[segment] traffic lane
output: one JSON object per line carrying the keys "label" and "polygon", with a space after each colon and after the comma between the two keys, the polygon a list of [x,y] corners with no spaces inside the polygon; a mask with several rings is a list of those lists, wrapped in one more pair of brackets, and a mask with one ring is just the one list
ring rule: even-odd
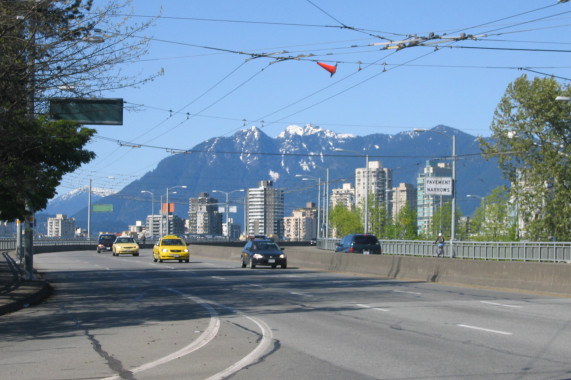
{"label": "traffic lane", "polygon": [[[166,355],[178,352],[204,332],[209,318],[203,307],[183,293],[174,291],[181,279],[173,276],[166,266],[140,271],[141,263],[113,259],[106,255],[95,256],[78,252],[72,253],[43,255],[36,262],[56,288],[53,298],[33,310],[42,315],[40,320],[30,315],[6,322],[1,331],[11,330],[0,351],[17,352],[23,347],[28,359],[23,367],[21,355],[2,355],[3,378],[75,378],[93,376],[102,377],[120,374],[125,378],[141,377],[135,370],[144,366],[144,373],[158,373],[167,378],[179,378],[179,374],[193,372],[191,378],[204,378],[222,371],[249,354],[258,338],[255,324],[241,316],[232,315],[225,309],[227,325],[222,324],[219,337],[208,342],[211,358],[205,362],[200,356],[183,352],[168,363],[147,367]],[[14,341],[35,342],[22,346]],[[223,357],[211,355],[229,350]],[[133,265],[138,268],[125,270]],[[232,340],[238,343],[229,346]]]}
{"label": "traffic lane", "polygon": [[[251,299],[256,299],[265,306],[259,311],[276,330],[275,335],[282,347],[291,337],[293,347],[312,348],[304,353],[314,358],[322,347],[329,347],[325,356],[317,356],[321,360],[332,360],[333,365],[347,364],[348,368],[357,363],[364,374],[377,377],[379,368],[394,368],[397,362],[402,367],[389,375],[397,377],[403,373],[423,373],[428,369],[438,376],[462,376],[466,373],[476,376],[548,376],[566,373],[569,369],[564,353],[569,352],[568,335],[569,301],[564,299],[426,284],[365,280],[367,287],[363,290],[361,279],[331,277],[315,278],[315,273],[293,276],[270,270],[265,272],[268,276],[268,283],[262,283],[259,272],[251,275],[245,272],[251,283],[244,281],[243,286],[252,290]],[[289,308],[269,307],[278,293],[284,305],[289,299],[293,305]],[[327,281],[340,285],[333,296],[323,289]],[[514,302],[530,305],[530,309],[514,313]],[[449,366],[441,366],[442,356],[455,362]],[[219,281],[233,277],[219,273],[213,277]],[[370,352],[383,353],[383,358],[372,360]],[[346,281],[359,284],[356,289],[341,285]],[[401,359],[413,356],[420,359],[411,364]],[[486,366],[474,362],[474,356],[486,360]],[[513,332],[500,330],[497,326],[513,327]],[[548,304],[552,305],[545,314],[540,311]],[[542,325],[545,316],[554,322]],[[386,344],[370,337],[382,337]],[[240,300],[245,308],[250,303]],[[339,301],[331,303],[333,297]],[[334,323],[337,318],[343,322]],[[281,331],[288,331],[283,337]]]}

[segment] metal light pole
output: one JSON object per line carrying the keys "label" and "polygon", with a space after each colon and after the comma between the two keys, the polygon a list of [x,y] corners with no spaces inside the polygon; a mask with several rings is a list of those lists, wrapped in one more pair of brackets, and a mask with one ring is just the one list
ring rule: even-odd
{"label": "metal light pole", "polygon": [[169,188],[167,186],[166,191],[166,206],[167,210],[166,225],[166,235],[169,235],[170,224],[169,217],[170,212],[169,195],[169,190],[171,190],[177,188],[187,188],[187,186],[186,185],[182,185],[180,186],[176,186]]}
{"label": "metal light pole", "polygon": [[415,128],[413,132],[431,132],[440,134],[447,137],[452,138],[452,188],[451,211],[451,227],[450,250],[450,258],[454,257],[454,253],[453,246],[455,238],[456,220],[456,161],[456,135],[454,134],[450,136],[442,132],[437,131],[433,130]]}
{"label": "metal light pole", "polygon": [[230,238],[230,226],[228,218],[229,209],[228,211],[229,203],[229,194],[236,192],[243,192],[246,190],[242,189],[238,189],[229,192],[218,190],[212,190],[212,192],[217,192],[224,193],[225,195],[226,200],[225,205],[225,222],[227,227],[226,232],[226,236],[228,241]]}
{"label": "metal light pole", "polygon": [[[91,237],[91,227],[92,197],[92,180],[90,177],[89,184],[88,205],[88,220],[87,231],[87,235],[88,241]],[[113,176],[108,176],[107,179],[115,179],[115,177]]]}
{"label": "metal light pole", "polygon": [[[369,225],[368,220],[369,209],[368,205],[369,191],[369,156],[367,153],[365,156],[366,160],[365,171],[365,202],[364,225],[364,233],[367,234]],[[342,149],[340,148],[336,148],[335,151],[340,152],[349,152],[354,153],[360,156],[364,156],[360,153],[355,151]]]}

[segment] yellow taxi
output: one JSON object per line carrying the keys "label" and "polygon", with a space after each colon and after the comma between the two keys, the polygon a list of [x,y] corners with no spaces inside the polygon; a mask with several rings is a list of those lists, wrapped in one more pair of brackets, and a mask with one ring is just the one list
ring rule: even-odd
{"label": "yellow taxi", "polygon": [[189,250],[187,246],[185,241],[179,237],[175,235],[165,235],[157,241],[153,248],[153,258],[154,262],[162,262],[165,260],[178,260],[179,262],[183,262],[183,260],[188,263],[189,261]]}
{"label": "yellow taxi", "polygon": [[139,244],[135,241],[133,237],[127,236],[118,236],[115,240],[112,246],[112,252],[113,256],[118,256],[121,254],[131,254],[134,256],[139,256]]}

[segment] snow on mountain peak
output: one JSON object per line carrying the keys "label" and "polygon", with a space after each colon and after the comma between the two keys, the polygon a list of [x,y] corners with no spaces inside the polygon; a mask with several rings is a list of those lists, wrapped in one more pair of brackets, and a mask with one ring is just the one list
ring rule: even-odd
{"label": "snow on mountain peak", "polygon": [[324,129],[314,126],[310,124],[306,124],[303,128],[297,125],[291,125],[287,127],[284,131],[277,135],[277,138],[284,138],[295,135],[304,136],[310,135],[317,134],[324,131]]}

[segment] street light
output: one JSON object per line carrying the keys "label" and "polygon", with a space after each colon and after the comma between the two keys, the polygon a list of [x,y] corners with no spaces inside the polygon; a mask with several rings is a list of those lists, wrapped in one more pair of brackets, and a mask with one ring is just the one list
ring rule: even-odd
{"label": "street light", "polygon": [[456,219],[455,211],[456,207],[456,135],[454,134],[451,136],[442,132],[434,130],[423,129],[415,128],[413,132],[431,132],[440,134],[447,137],[452,137],[452,188],[451,211],[451,224],[450,255],[452,258],[454,254],[453,247],[453,243],[455,239]]}
{"label": "street light", "polygon": [[[366,160],[365,173],[366,171],[365,196],[365,202],[364,229],[364,233],[367,234],[368,232],[368,217],[369,211],[368,207],[369,189],[369,154],[365,155]],[[355,151],[342,149],[340,148],[336,148],[335,151],[338,152],[351,152],[356,154],[360,156],[364,156],[360,153]]]}
{"label": "street light", "polygon": [[242,189],[238,189],[229,192],[218,190],[212,190],[212,192],[217,192],[224,193],[226,198],[225,207],[225,216],[227,229],[226,230],[226,234],[228,241],[230,238],[230,226],[228,220],[229,194],[236,192],[243,192],[246,190]]}
{"label": "street light", "polygon": [[166,235],[169,235],[169,216],[170,212],[169,195],[169,190],[175,189],[178,188],[185,188],[186,190],[187,186],[185,185],[179,185],[181,186],[176,186],[169,188],[167,186],[166,191],[166,206],[167,210],[166,225]]}
{"label": "street light", "polygon": [[[88,204],[88,217],[87,234],[87,238],[90,239],[91,237],[91,217],[92,199],[91,194],[92,196],[92,180],[90,177],[89,181],[89,185]],[[106,177],[109,179],[115,179],[115,177],[111,176]]]}
{"label": "street light", "polygon": [[321,178],[307,175],[297,174],[294,176],[299,177],[303,177],[301,181],[312,180],[318,180],[318,193],[317,214],[317,237],[318,239],[322,236],[320,236],[321,224],[321,192]]}

